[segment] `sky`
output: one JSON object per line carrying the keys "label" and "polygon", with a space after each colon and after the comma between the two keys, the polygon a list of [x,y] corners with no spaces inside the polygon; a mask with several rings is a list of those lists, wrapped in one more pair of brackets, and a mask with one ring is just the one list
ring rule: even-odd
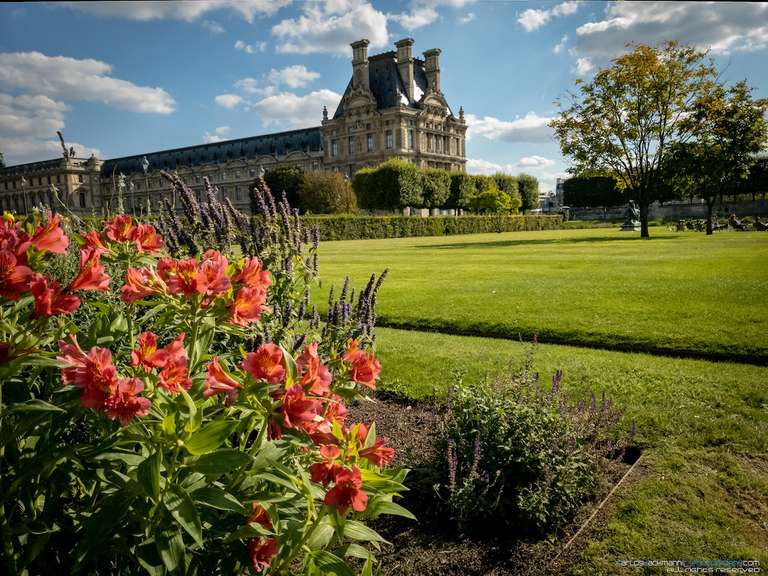
{"label": "sky", "polygon": [[370,40],[369,55],[394,49],[394,42],[405,37],[415,38],[415,55],[436,47],[442,50],[440,58],[442,91],[454,112],[463,106],[468,124],[467,168],[470,173],[528,173],[537,176],[544,191],[569,169],[546,123],[557,113],[556,100],[626,50],[629,42],[655,45],[671,39],[709,51],[727,84],[746,79],[757,97],[768,97],[768,3],[640,2],[527,2],[455,0],[320,0],[312,2],[285,0],[199,0],[192,2],[112,2],[0,3],[0,148],[8,165],[58,157],[60,148],[54,132],[59,129],[80,154],[108,158],[319,125],[324,104],[332,114],[351,76],[351,42],[364,37]]}

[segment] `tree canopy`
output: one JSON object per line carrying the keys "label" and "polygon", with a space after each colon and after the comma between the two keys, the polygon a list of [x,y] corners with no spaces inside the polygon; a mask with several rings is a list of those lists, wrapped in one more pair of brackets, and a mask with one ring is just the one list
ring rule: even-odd
{"label": "tree canopy", "polygon": [[712,87],[715,79],[715,68],[706,58],[706,53],[672,42],[656,47],[635,44],[630,52],[613,60],[612,65],[597,72],[591,82],[577,81],[577,93],[570,93],[558,102],[560,113],[550,124],[564,154],[574,162],[576,174],[589,170],[605,171],[615,175],[627,193],[628,198],[636,200],[640,208],[642,237],[648,237],[648,205],[665,194],[660,168],[671,143],[689,140],[691,127],[683,122],[692,103]]}

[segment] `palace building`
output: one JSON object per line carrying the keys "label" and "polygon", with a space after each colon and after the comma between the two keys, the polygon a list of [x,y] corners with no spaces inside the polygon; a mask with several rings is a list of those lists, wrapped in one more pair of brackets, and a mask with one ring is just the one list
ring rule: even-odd
{"label": "palace building", "polygon": [[160,175],[161,170],[174,171],[202,197],[204,176],[238,207],[248,209],[247,189],[260,169],[269,170],[279,166],[296,166],[306,170],[334,170],[351,176],[360,168],[374,166],[390,158],[402,158],[419,166],[465,171],[465,140],[467,127],[462,109],[455,115],[441,91],[439,49],[426,50],[421,60],[412,55],[413,39],[407,38],[395,43],[396,50],[368,57],[368,39],[352,43],[352,76],[333,116],[323,109],[321,126],[104,160],[95,157],[77,158],[73,149],[67,149],[62,138],[62,158],[0,168],[0,209],[24,212],[41,203],[59,210],[64,205],[75,213],[98,213],[104,210],[116,210],[120,201],[127,212],[144,213],[170,193],[170,186]]}

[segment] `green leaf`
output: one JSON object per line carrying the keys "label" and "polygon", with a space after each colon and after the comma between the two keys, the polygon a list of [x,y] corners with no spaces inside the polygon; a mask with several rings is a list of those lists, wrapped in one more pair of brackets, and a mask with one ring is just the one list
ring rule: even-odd
{"label": "green leaf", "polygon": [[64,409],[39,399],[34,399],[26,402],[13,404],[7,413],[22,412],[66,412]]}
{"label": "green leaf", "polygon": [[271,468],[280,463],[282,457],[286,450],[285,448],[280,448],[273,442],[266,442],[259,450],[254,460],[253,467],[254,472],[259,472]]}
{"label": "green leaf", "polygon": [[193,434],[186,443],[185,446],[190,453],[196,455],[201,455],[212,451],[218,448],[233,432],[240,423],[236,421],[224,420],[216,420],[211,422]]}
{"label": "green leaf", "polygon": [[137,477],[139,483],[147,494],[154,501],[158,501],[160,494],[160,476],[161,456],[161,452],[156,452],[147,458],[138,466]]}
{"label": "green leaf", "polygon": [[413,520],[418,520],[410,511],[398,504],[390,501],[377,499],[369,504],[366,510],[366,514],[369,514],[373,517],[384,514],[399,516]]}
{"label": "green leaf", "polygon": [[215,486],[208,486],[193,493],[193,497],[195,501],[201,504],[209,506],[216,509],[246,514],[247,510],[241,502],[231,494],[220,488]]}
{"label": "green leaf", "polygon": [[166,569],[157,545],[157,540],[153,541],[146,541],[141,545],[136,547],[136,557],[143,568],[152,576],[164,576]]}
{"label": "green leaf", "polygon": [[194,401],[187,391],[182,388],[181,391],[187,405],[189,413],[189,420],[184,429],[188,432],[194,432],[202,425],[202,411],[199,411]]}
{"label": "green leaf", "polygon": [[368,433],[365,440],[364,448],[369,448],[375,446],[376,434],[376,427],[375,422],[372,422],[368,430]]}
{"label": "green leaf", "polygon": [[166,531],[159,535],[156,539],[156,546],[163,563],[169,572],[174,572],[180,567],[185,567],[185,547],[182,535],[179,531],[170,532]]}
{"label": "green leaf", "polygon": [[226,448],[205,454],[188,463],[190,468],[199,472],[210,475],[228,473],[241,468],[250,466],[253,458],[248,454],[235,449]]}
{"label": "green leaf", "polygon": [[93,457],[93,460],[122,461],[129,466],[139,466],[145,459],[142,455],[132,452],[113,451],[100,454]]}
{"label": "green leaf", "polygon": [[350,539],[375,543],[378,542],[386,542],[386,540],[374,530],[370,528],[361,522],[354,520],[348,520],[344,527],[344,536]]}
{"label": "green leaf", "polygon": [[351,543],[344,549],[344,557],[354,557],[359,558],[364,560],[368,560],[371,556],[370,551],[363,547],[358,544]]}
{"label": "green leaf", "polygon": [[282,346],[279,347],[283,353],[284,362],[285,362],[287,370],[287,383],[293,383],[297,378],[298,370],[295,361],[290,353]]}
{"label": "green leaf", "polygon": [[182,529],[184,529],[195,541],[198,545],[203,546],[202,529],[200,518],[191,497],[184,490],[177,486],[171,486],[169,490],[165,492],[164,499],[164,503],[167,509]]}
{"label": "green leaf", "polygon": [[334,574],[337,576],[355,576],[353,572],[343,559],[327,551],[318,551],[313,554],[313,560],[317,567],[321,569],[324,575]]}
{"label": "green leaf", "polygon": [[330,541],[334,533],[334,529],[327,517],[324,517],[312,532],[307,540],[306,545],[311,549],[323,549]]}

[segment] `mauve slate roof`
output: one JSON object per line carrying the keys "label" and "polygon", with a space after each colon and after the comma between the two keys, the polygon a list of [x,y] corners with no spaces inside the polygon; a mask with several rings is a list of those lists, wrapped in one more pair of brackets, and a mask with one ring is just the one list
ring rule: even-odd
{"label": "mauve slate roof", "polygon": [[[369,81],[370,89],[377,102],[377,110],[385,109],[401,105],[402,99],[407,97],[405,85],[398,68],[395,50],[369,57]],[[414,83],[423,95],[427,88],[427,78],[424,69],[424,60],[414,58]],[[344,112],[343,102],[353,87],[351,78],[342,99],[334,114],[334,119],[343,116]],[[417,100],[409,99],[407,106],[416,107]]]}
{"label": "mauve slate roof", "polygon": [[290,152],[299,151],[317,152],[322,150],[322,139],[320,126],[314,128],[302,129],[192,146],[106,160],[102,166],[102,174],[109,174],[113,172],[126,174],[143,170],[142,162],[145,155],[149,162],[150,170],[165,169],[173,170],[178,166],[192,166],[210,162],[214,162],[240,158],[249,159],[264,155],[284,155]]}

